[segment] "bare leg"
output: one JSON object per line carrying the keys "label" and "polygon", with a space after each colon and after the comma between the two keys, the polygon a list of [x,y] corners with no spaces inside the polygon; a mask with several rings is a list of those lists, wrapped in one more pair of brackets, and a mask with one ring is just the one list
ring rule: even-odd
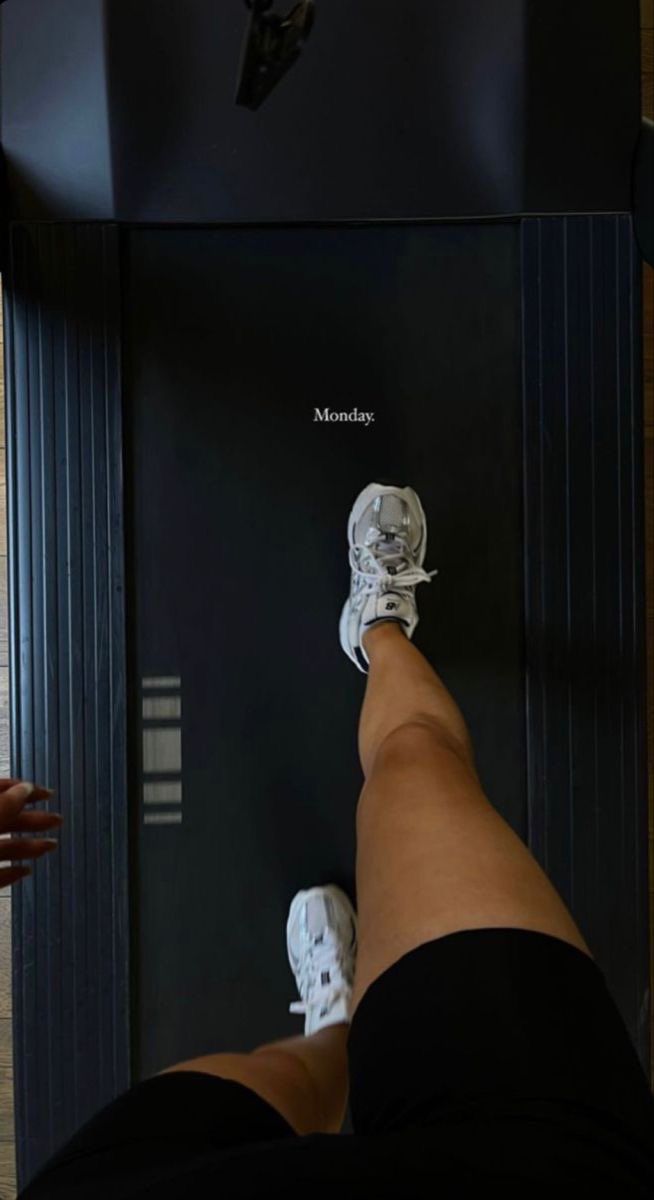
{"label": "bare leg", "polygon": [[371,666],[359,732],[360,757],[366,780],[357,811],[357,876],[359,943],[353,1010],[370,984],[401,957],[421,944],[458,931],[494,927],[514,927],[550,934],[590,953],[567,908],[526,846],[492,806],[483,791],[474,766],[471,740],[457,705],[434,671],[396,623],[375,625],[364,637]]}
{"label": "bare leg", "polygon": [[[564,904],[530,853],[485,797],[474,766],[472,745],[463,717],[447,689],[397,624],[387,623],[374,627],[365,637],[371,668],[359,731],[360,756],[366,781],[357,811],[359,944],[353,1012],[370,983],[402,956],[423,943],[463,929],[503,927],[530,929],[556,936],[590,953]],[[264,1046],[250,1054],[214,1054],[177,1065],[170,1071],[201,1071],[244,1084],[278,1110],[298,1134],[340,1131],[347,1103],[347,1026],[338,1024],[308,1038],[300,1037]]]}
{"label": "bare leg", "polygon": [[176,1065],[163,1073],[182,1071],[198,1071],[241,1083],[272,1105],[287,1121],[298,1134],[304,1135],[316,1132],[338,1133],[343,1123],[348,1097],[347,1025],[341,1024],[328,1027],[309,1037],[299,1037],[263,1046],[249,1054],[213,1054]]}

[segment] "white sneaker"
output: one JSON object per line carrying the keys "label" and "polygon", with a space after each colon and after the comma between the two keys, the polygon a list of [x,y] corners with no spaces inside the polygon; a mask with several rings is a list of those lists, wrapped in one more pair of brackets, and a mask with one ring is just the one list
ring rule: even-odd
{"label": "white sneaker", "polygon": [[363,673],[367,672],[368,660],[361,638],[373,624],[393,619],[402,625],[408,637],[412,637],[418,622],[414,588],[421,582],[429,582],[439,571],[426,572],[423,568],[427,542],[426,518],[417,494],[412,489],[374,483],[363,490],[354,505],[348,523],[349,559],[352,571],[350,595],[342,611],[339,628],[341,647]]}
{"label": "white sneaker", "polygon": [[290,1004],[291,1013],[305,1014],[305,1035],[310,1035],[327,1026],[348,1022],[356,956],[357,927],[356,914],[348,898],[338,887],[331,885],[299,892],[292,901],[287,924],[287,945],[289,961],[295,976],[301,1001]]}

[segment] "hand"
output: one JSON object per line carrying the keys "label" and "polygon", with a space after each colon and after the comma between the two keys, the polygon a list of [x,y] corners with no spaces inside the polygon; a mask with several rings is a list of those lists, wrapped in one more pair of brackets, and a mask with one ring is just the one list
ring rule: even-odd
{"label": "hand", "polygon": [[[24,811],[25,805],[49,799],[53,794],[52,790],[15,779],[0,779],[0,861],[35,859],[54,849],[58,844],[56,839],[40,838],[4,837],[5,834],[42,832],[60,826],[64,820],[61,815],[40,810]],[[9,886],[32,872],[29,866],[18,865],[0,869],[0,888]]]}

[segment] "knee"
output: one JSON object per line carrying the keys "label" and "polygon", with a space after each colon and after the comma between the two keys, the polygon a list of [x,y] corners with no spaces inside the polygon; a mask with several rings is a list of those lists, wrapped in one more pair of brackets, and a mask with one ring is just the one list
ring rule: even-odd
{"label": "knee", "polygon": [[475,773],[473,747],[467,732],[455,733],[431,714],[417,714],[388,733],[377,747],[372,768],[397,771],[414,770],[419,765],[443,753],[454,754]]}
{"label": "knee", "polygon": [[315,1081],[306,1063],[297,1055],[293,1054],[277,1043],[271,1043],[257,1048],[250,1053],[249,1058],[256,1066],[260,1066],[277,1078],[279,1083],[292,1091],[300,1093],[310,1093],[313,1098],[315,1091]]}
{"label": "knee", "polygon": [[[272,1043],[260,1047],[250,1052],[249,1059],[256,1073],[259,1069],[263,1070],[267,1085],[275,1095],[276,1101],[283,1100],[283,1104],[276,1103],[276,1107],[285,1114],[289,1109],[293,1110],[294,1116],[291,1122],[296,1131],[305,1134],[326,1129],[320,1089],[316,1080],[304,1060],[278,1044]],[[302,1114],[301,1118],[296,1117],[298,1112]]]}

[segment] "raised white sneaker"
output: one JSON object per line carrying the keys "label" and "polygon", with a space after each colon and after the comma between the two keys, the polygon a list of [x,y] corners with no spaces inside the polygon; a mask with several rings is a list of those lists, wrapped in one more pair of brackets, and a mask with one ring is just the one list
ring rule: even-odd
{"label": "raised white sneaker", "polygon": [[430,582],[437,570],[428,572],[423,569],[427,542],[426,518],[417,494],[410,488],[373,483],[363,490],[354,504],[348,523],[349,559],[352,571],[350,595],[342,611],[339,628],[341,647],[363,673],[367,673],[368,659],[361,639],[368,628],[381,621],[394,620],[402,625],[408,637],[412,637],[418,622],[414,588],[421,582]]}
{"label": "raised white sneaker", "polygon": [[299,892],[292,901],[287,924],[287,945],[289,961],[295,976],[301,1001],[290,1004],[291,1013],[305,1014],[305,1035],[310,1035],[327,1026],[348,1022],[356,958],[357,930],[356,914],[347,896],[337,886],[331,885]]}

